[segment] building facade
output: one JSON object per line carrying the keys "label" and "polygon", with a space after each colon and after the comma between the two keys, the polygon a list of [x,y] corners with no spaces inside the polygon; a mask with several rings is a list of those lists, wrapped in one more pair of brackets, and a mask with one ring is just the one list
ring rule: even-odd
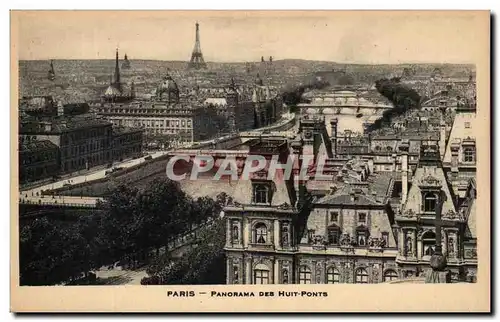
{"label": "building facade", "polygon": [[95,166],[106,164],[112,161],[112,124],[104,120],[86,116],[79,117],[63,117],[47,119],[25,119],[20,122],[19,133],[21,141],[38,140],[47,140],[51,142],[59,148],[60,173],[68,173],[88,169]]}

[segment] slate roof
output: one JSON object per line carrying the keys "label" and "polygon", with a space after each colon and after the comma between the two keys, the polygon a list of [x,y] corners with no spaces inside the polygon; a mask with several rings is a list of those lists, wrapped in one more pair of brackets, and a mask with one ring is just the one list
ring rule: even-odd
{"label": "slate roof", "polygon": [[52,149],[58,149],[58,146],[48,140],[32,140],[34,141],[27,142],[23,142],[19,147],[19,152],[21,153],[34,152],[44,151]]}

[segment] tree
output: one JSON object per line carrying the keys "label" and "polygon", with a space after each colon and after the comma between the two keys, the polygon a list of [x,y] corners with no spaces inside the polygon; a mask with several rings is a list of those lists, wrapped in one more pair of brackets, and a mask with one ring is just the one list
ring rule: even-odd
{"label": "tree", "polygon": [[67,282],[78,278],[87,273],[94,267],[91,257],[91,249],[85,238],[80,232],[78,226],[73,223],[55,224],[44,217],[35,220],[28,224],[22,226],[20,233],[20,285],[53,285]]}
{"label": "tree", "polygon": [[199,238],[200,242],[195,245],[181,258],[174,262],[167,255],[162,259],[157,260],[163,262],[166,266],[157,265],[148,269],[148,273],[153,276],[142,279],[141,284],[151,284],[158,283],[162,285],[177,285],[200,284],[225,284],[225,260],[224,255],[225,233],[225,220],[219,219],[212,225],[208,227],[200,233]]}

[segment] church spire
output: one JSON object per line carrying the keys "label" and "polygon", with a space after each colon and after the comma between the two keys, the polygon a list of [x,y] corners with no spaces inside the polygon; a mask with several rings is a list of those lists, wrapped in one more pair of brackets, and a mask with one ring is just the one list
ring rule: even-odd
{"label": "church spire", "polygon": [[119,52],[117,47],[116,51],[115,66],[115,85],[117,89],[121,90],[120,70],[119,65]]}

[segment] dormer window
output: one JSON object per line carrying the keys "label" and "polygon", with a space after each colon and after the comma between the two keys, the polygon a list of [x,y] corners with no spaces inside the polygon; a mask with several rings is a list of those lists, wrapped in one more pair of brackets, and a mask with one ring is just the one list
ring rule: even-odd
{"label": "dormer window", "polygon": [[336,225],[332,225],[328,227],[328,243],[331,245],[338,245],[341,232],[340,227]]}
{"label": "dormer window", "polygon": [[366,225],[366,213],[359,213],[358,216],[358,224],[361,225]]}
{"label": "dormer window", "polygon": [[368,235],[368,231],[365,226],[361,226],[356,229],[356,239],[357,245],[363,247],[367,245]]}
{"label": "dormer window", "polygon": [[434,212],[436,208],[437,202],[437,197],[435,193],[429,192],[424,195],[424,205],[423,203],[424,208],[424,212]]}
{"label": "dormer window", "polygon": [[465,147],[463,150],[463,160],[464,162],[468,162],[470,163],[475,162],[476,154],[475,147],[468,146],[470,147]]}
{"label": "dormer window", "polygon": [[261,204],[269,204],[270,202],[270,192],[269,185],[265,184],[255,184],[254,187],[253,195],[253,199],[254,203]]}
{"label": "dormer window", "polygon": [[333,223],[338,223],[339,216],[338,212],[330,212],[330,221]]}

